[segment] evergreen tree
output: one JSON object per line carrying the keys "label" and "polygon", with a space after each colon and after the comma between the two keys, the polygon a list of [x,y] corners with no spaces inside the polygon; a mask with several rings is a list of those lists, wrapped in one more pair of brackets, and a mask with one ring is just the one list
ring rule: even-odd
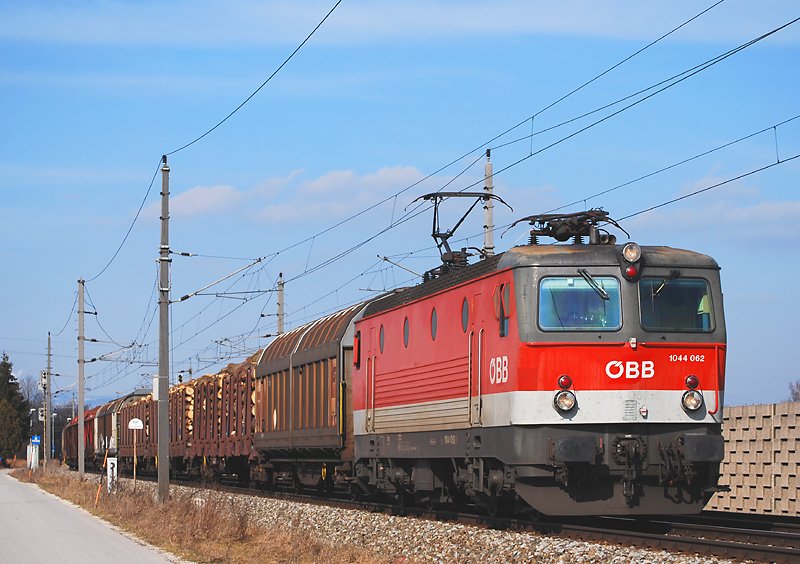
{"label": "evergreen tree", "polygon": [[19,384],[12,374],[12,365],[7,354],[3,353],[0,363],[0,454],[4,459],[13,457],[15,453],[19,452],[26,440],[29,423],[29,405],[22,395],[19,389]]}

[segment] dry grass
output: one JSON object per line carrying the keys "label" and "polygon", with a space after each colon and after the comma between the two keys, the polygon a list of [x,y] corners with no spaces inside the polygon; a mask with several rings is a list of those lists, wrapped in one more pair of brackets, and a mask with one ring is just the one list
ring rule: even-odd
{"label": "dry grass", "polygon": [[16,470],[11,474],[21,481],[36,483],[40,487],[77,505],[160,548],[195,562],[235,563],[270,562],[315,563],[320,562],[364,564],[378,562],[391,562],[386,557],[374,554],[358,547],[333,547],[311,539],[305,532],[295,530],[289,523],[286,529],[266,529],[251,522],[246,509],[229,496],[215,492],[204,491],[202,499],[197,492],[176,497],[162,504],[157,503],[150,489],[141,486],[135,493],[127,481],[121,481],[117,495],[107,495],[103,489],[96,509],[97,478],[79,481],[76,474],[62,471],[38,471]]}

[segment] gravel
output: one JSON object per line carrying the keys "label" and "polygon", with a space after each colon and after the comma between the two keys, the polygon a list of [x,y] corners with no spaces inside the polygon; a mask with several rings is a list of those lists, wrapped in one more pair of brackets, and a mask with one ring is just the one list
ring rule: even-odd
{"label": "gravel", "polygon": [[243,504],[253,521],[270,529],[290,530],[333,546],[357,546],[399,562],[535,562],[573,564],[578,563],[665,563],[698,564],[731,562],[706,556],[677,554],[661,550],[640,549],[624,546],[578,541],[527,532],[496,530],[477,526],[407,517],[402,517],[366,511],[308,504],[243,495],[231,496],[235,504]]}
{"label": "gravel", "polygon": [[[332,546],[355,546],[402,564],[422,563],[520,563],[525,562],[571,564],[585,563],[640,564],[735,564],[730,560],[702,555],[689,555],[662,550],[635,548],[623,545],[579,541],[530,532],[496,530],[474,525],[434,521],[412,517],[403,517],[361,510],[295,502],[242,494],[238,495],[172,484],[170,488],[171,495],[190,495],[198,502],[210,495],[223,496],[233,509],[242,508],[247,511],[252,523],[273,530],[289,531]],[[139,488],[155,493],[155,482],[139,481]],[[126,483],[132,480],[121,478]]]}

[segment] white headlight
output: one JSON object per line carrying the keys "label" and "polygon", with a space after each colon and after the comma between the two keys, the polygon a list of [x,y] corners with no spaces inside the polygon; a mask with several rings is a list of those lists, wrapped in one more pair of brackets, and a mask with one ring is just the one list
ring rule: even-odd
{"label": "white headlight", "polygon": [[562,411],[570,411],[576,404],[576,398],[574,394],[570,391],[566,390],[562,390],[557,392],[554,398],[554,404],[556,408]]}
{"label": "white headlight", "polygon": [[703,397],[701,393],[697,390],[688,390],[683,394],[682,399],[682,403],[685,409],[691,411],[695,411],[702,407],[703,403]]}
{"label": "white headlight", "polygon": [[627,243],[623,248],[622,252],[623,258],[627,261],[631,263],[637,262],[641,257],[641,248],[635,243]]}

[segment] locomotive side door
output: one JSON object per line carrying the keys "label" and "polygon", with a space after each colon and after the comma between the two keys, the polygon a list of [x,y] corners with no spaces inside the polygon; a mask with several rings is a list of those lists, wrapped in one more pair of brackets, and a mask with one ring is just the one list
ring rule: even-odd
{"label": "locomotive side door", "polygon": [[485,336],[483,322],[482,294],[478,293],[473,296],[468,319],[469,333],[469,420],[471,426],[481,426],[482,392],[482,368],[484,364],[485,350]]}
{"label": "locomotive side door", "polygon": [[374,388],[375,384],[376,336],[375,328],[371,326],[370,332],[368,353],[366,359],[365,391],[366,397],[366,432],[374,432],[374,410],[375,412],[374,400],[375,392]]}

